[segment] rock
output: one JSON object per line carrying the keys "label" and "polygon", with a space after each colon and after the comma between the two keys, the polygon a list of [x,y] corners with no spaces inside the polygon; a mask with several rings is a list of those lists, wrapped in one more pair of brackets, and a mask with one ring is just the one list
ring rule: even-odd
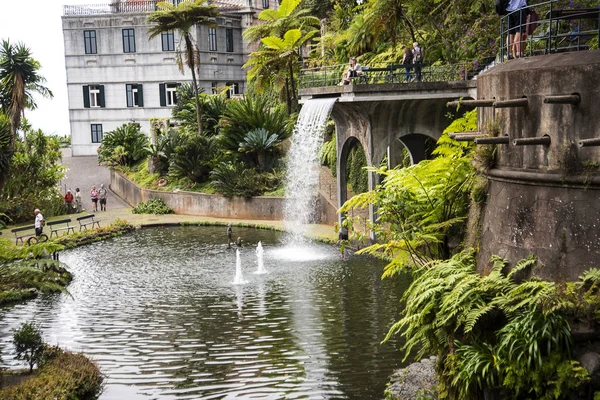
{"label": "rock", "polygon": [[581,356],[579,359],[580,364],[586,369],[591,377],[599,372],[600,372],[600,354],[593,352],[588,352]]}
{"label": "rock", "polygon": [[430,394],[432,398],[437,398],[437,390],[438,380],[435,371],[435,365],[437,361],[437,357],[433,357],[423,359],[419,362],[411,364],[405,368],[397,370],[390,378],[391,383],[386,392],[390,398],[400,400],[409,400],[425,398],[430,398],[426,395]]}

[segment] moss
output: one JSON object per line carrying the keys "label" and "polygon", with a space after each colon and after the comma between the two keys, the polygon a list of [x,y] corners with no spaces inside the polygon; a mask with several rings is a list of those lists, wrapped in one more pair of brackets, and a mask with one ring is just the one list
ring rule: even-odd
{"label": "moss", "polygon": [[77,399],[96,399],[101,390],[103,378],[101,372],[94,363],[82,354],[77,354],[54,348],[52,354],[42,365],[31,378],[24,381],[17,385],[4,388],[0,390],[0,398],[17,400],[34,399],[54,399],[58,400]]}

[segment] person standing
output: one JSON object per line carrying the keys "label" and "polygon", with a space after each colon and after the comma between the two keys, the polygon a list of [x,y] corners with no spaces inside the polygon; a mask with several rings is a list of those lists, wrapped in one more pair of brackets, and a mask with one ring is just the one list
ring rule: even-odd
{"label": "person standing", "polygon": [[93,205],[93,211],[95,212],[99,211],[97,210],[98,198],[98,192],[95,186],[96,185],[94,185],[91,190],[90,193],[91,200]]}
{"label": "person standing", "polygon": [[416,78],[417,82],[421,82],[422,76],[422,65],[424,57],[423,51],[421,47],[419,46],[418,42],[414,42],[413,45],[413,61]]}
{"label": "person standing", "polygon": [[527,14],[529,13],[529,9],[525,9],[527,6],[527,0],[510,0],[506,10],[508,13],[508,30],[509,34],[507,38],[508,44],[508,58],[519,57],[523,56],[523,42],[526,29],[526,24]]}
{"label": "person standing", "polygon": [[411,65],[413,60],[413,55],[409,47],[405,47],[405,48],[402,60],[402,64],[404,65],[405,71],[405,78],[404,83],[406,83],[412,81],[413,77],[411,73],[411,69],[412,69]]}
{"label": "person standing", "polygon": [[35,229],[35,233],[38,237],[42,235],[43,229],[44,225],[45,227],[45,222],[44,218],[39,209],[35,209],[34,211],[35,219],[34,225]]}
{"label": "person standing", "polygon": [[98,194],[101,210],[102,211],[106,211],[107,194],[107,190],[104,186],[104,184],[101,184],[99,191],[98,189]]}
{"label": "person standing", "polygon": [[232,227],[230,222],[227,227],[228,246],[229,247],[231,247],[232,239]]}
{"label": "person standing", "polygon": [[76,212],[79,213],[82,211],[82,202],[81,193],[79,188],[76,188],[75,192],[75,196]]}
{"label": "person standing", "polygon": [[69,214],[72,212],[73,208],[73,203],[74,197],[71,191],[72,190],[67,190],[67,191],[64,197],[65,205],[67,214]]}

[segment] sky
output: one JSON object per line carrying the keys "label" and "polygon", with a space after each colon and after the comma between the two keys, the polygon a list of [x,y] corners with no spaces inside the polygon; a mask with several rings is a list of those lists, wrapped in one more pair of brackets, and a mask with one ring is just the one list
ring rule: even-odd
{"label": "sky", "polygon": [[10,39],[11,43],[23,42],[31,51],[33,58],[40,62],[41,66],[40,74],[46,79],[46,85],[54,94],[54,99],[45,99],[39,95],[35,96],[38,107],[35,111],[26,110],[25,115],[34,129],[41,129],[47,134],[70,135],[70,131],[68,115],[68,103],[64,51],[64,46],[61,17],[63,13],[63,5],[110,3],[110,0],[0,0],[0,39]]}

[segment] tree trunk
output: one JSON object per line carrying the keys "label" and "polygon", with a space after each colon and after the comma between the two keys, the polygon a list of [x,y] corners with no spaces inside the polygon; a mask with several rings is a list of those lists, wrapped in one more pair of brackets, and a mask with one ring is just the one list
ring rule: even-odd
{"label": "tree trunk", "polygon": [[197,122],[198,128],[198,133],[200,137],[202,135],[201,112],[201,106],[199,100],[198,86],[196,78],[195,67],[195,55],[194,46],[189,34],[184,36],[185,38],[186,47],[188,62],[188,66],[191,70],[193,87],[195,99],[196,111]]}
{"label": "tree trunk", "polygon": [[286,78],[285,86],[286,94],[286,101],[288,117],[292,112],[292,103],[290,91],[289,78]]}
{"label": "tree trunk", "polygon": [[294,113],[296,111],[297,101],[297,96],[294,78],[293,60],[294,59],[290,58],[289,65],[289,69],[292,93],[291,102],[293,109]]}

